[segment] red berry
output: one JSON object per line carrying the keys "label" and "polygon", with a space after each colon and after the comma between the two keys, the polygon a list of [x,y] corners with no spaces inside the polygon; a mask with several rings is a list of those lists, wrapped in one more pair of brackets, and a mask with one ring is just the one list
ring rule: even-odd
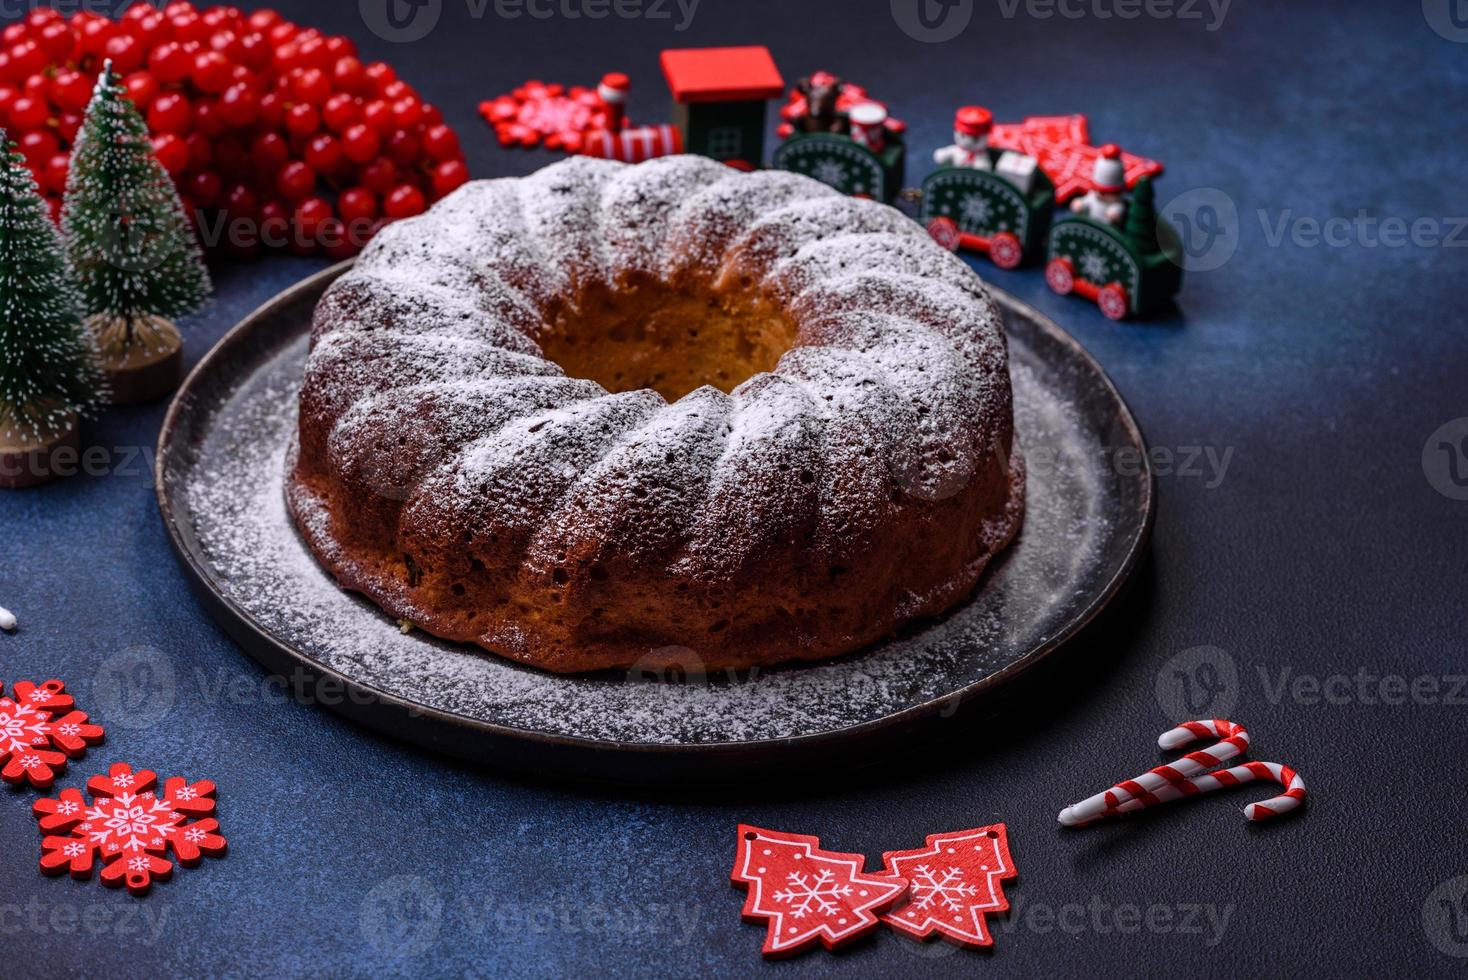
{"label": "red berry", "polygon": [[279,170],[276,182],[277,189],[282,196],[291,201],[303,200],[314,191],[316,183],[316,174],[308,164],[300,161],[291,161]]}
{"label": "red berry", "polygon": [[268,8],[261,8],[251,13],[247,21],[250,28],[255,31],[265,31],[281,22],[281,17],[278,12]]}
{"label": "red berry", "polygon": [[376,196],[365,187],[354,187],[343,191],[338,195],[337,207],[343,221],[349,224],[358,221],[370,221],[378,216]]}
{"label": "red berry", "polygon": [[249,33],[239,39],[238,50],[238,60],[245,66],[255,72],[263,72],[270,66],[273,60],[273,52],[267,39],[261,33]]}
{"label": "red berry", "polygon": [[127,76],[124,82],[128,97],[139,110],[145,111],[160,92],[159,82],[149,73],[145,71],[137,71]]}
{"label": "red berry", "polygon": [[258,118],[261,125],[268,129],[278,129],[284,124],[286,105],[284,98],[277,93],[272,92],[259,96],[259,113]]}
{"label": "red berry", "polygon": [[52,80],[47,74],[37,74],[23,80],[22,93],[45,103],[51,102]]}
{"label": "red berry", "polygon": [[418,159],[421,149],[421,144],[417,137],[405,130],[398,130],[387,139],[387,153],[396,163],[406,166],[414,164]]}
{"label": "red berry", "polygon": [[388,158],[378,158],[369,163],[363,170],[361,176],[362,185],[377,194],[384,195],[391,191],[398,183],[398,167]]}
{"label": "red berry", "polygon": [[379,93],[382,87],[396,80],[396,74],[392,67],[380,61],[367,64],[364,69],[365,76],[372,90]]}
{"label": "red berry", "polygon": [[246,83],[237,83],[227,88],[220,98],[218,109],[221,117],[231,126],[238,128],[244,127],[255,121],[260,112],[260,99]]}
{"label": "red berry", "polygon": [[48,56],[34,41],[25,40],[11,48],[9,53],[11,74],[17,78],[24,78],[38,74],[45,69],[48,62]]}
{"label": "red berry", "polygon": [[181,81],[189,75],[193,61],[177,42],[165,42],[153,50],[148,59],[148,67],[155,77],[163,84],[171,84]]}
{"label": "red berry", "polygon": [[153,137],[153,156],[157,157],[165,170],[175,177],[183,173],[183,167],[188,166],[188,144],[169,132],[165,132]]}
{"label": "red berry", "polygon": [[64,192],[69,171],[69,155],[62,153],[56,153],[46,163],[44,174],[46,187],[58,194]]}
{"label": "red berry", "polygon": [[342,134],[342,148],[345,156],[354,163],[364,164],[376,156],[380,148],[380,139],[376,131],[365,124],[359,123],[348,127]]}
{"label": "red berry", "polygon": [[57,72],[53,82],[52,95],[57,104],[64,109],[80,112],[84,111],[90,99],[92,83],[85,75],[78,71],[64,69]]}
{"label": "red berry", "polygon": [[67,60],[71,56],[77,40],[72,30],[65,22],[53,21],[40,30],[39,43],[51,61],[56,62]]}
{"label": "red berry", "polygon": [[426,126],[432,126],[444,123],[442,112],[437,106],[430,103],[423,102],[423,121]]}
{"label": "red berry", "polygon": [[142,67],[144,62],[144,48],[138,39],[127,34],[120,34],[110,38],[103,47],[103,54],[112,60],[114,71],[120,74],[127,74]]}
{"label": "red berry", "polygon": [[343,157],[341,146],[337,139],[327,134],[317,134],[308,143],[304,154],[305,161],[319,173],[326,174],[333,173],[340,165]]}
{"label": "red berry", "polygon": [[287,130],[295,136],[307,136],[317,131],[320,126],[320,115],[314,107],[306,103],[297,103],[289,108],[286,113],[285,124]]}
{"label": "red berry", "polygon": [[262,173],[270,173],[278,171],[289,160],[289,148],[285,139],[277,133],[268,132],[258,135],[251,144],[250,155],[255,168]]}
{"label": "red berry", "polygon": [[356,57],[358,53],[356,45],[350,38],[343,36],[330,36],[325,40],[326,47],[333,59],[338,60],[345,57]]}
{"label": "red berry", "polygon": [[192,127],[198,133],[208,136],[217,136],[223,133],[227,127],[225,120],[219,113],[217,103],[207,99],[196,102],[193,107]]}
{"label": "red berry", "polygon": [[218,174],[208,170],[194,172],[184,183],[182,190],[187,195],[198,205],[202,207],[211,207],[217,200],[222,188],[222,183]]}
{"label": "red berry", "polygon": [[203,52],[195,56],[191,76],[194,85],[201,90],[212,94],[222,92],[232,82],[230,62],[222,55],[213,50]]}
{"label": "red berry", "polygon": [[106,18],[98,18],[86,22],[81,31],[80,47],[83,54],[95,57],[102,54],[108,40],[119,33],[119,29]]}
{"label": "red berry", "polygon": [[330,203],[320,196],[314,196],[301,201],[295,209],[295,217],[299,228],[310,238],[314,238],[321,224],[334,216]]}
{"label": "red berry", "polygon": [[393,122],[399,129],[411,129],[422,122],[423,114],[421,102],[416,97],[407,97],[395,101],[392,105]]}
{"label": "red berry", "polygon": [[322,110],[322,118],[327,128],[336,133],[342,133],[358,120],[359,112],[354,96],[344,93],[337,93],[326,100]]}
{"label": "red berry", "polygon": [[291,82],[292,92],[296,99],[319,107],[331,94],[331,82],[326,73],[317,68],[308,68],[293,76]]}
{"label": "red berry", "polygon": [[438,164],[432,171],[431,176],[433,192],[436,199],[445,196],[468,181],[469,177],[467,168],[463,162],[458,160],[449,160]]}
{"label": "red berry", "polygon": [[446,161],[455,159],[460,156],[460,146],[458,138],[452,129],[448,125],[439,124],[430,127],[425,131],[423,139],[423,148],[434,161]]}
{"label": "red berry", "polygon": [[45,102],[29,96],[23,95],[18,97],[12,102],[10,110],[10,125],[13,130],[29,130],[38,129],[46,124],[48,112]]}
{"label": "red berry", "polygon": [[398,219],[409,217],[424,212],[426,205],[422,192],[412,185],[402,184],[393,189],[386,197],[383,210],[387,217]]}
{"label": "red berry", "polygon": [[202,133],[196,132],[186,137],[185,141],[190,153],[190,166],[195,169],[201,169],[210,165],[213,159],[213,143],[210,137]]}
{"label": "red berry", "polygon": [[76,135],[80,128],[83,118],[81,114],[76,112],[62,112],[59,118],[57,129],[58,135],[68,144],[74,143]]}
{"label": "red berry", "polygon": [[258,207],[258,202],[255,194],[246,184],[236,184],[229,187],[224,193],[222,201],[222,207],[232,218],[254,218]]}
{"label": "red berry", "polygon": [[390,103],[407,98],[416,98],[417,94],[410,85],[401,80],[395,80],[384,85],[379,91],[379,96]]}
{"label": "red berry", "polygon": [[196,14],[189,10],[176,13],[169,16],[174,38],[181,42],[203,42],[210,32],[209,26]]}
{"label": "red berry", "polygon": [[[318,34],[313,36],[303,36],[297,39],[301,67],[321,69],[328,68],[333,60],[332,54],[327,48],[323,39]],[[303,31],[303,35],[310,33]]]}
{"label": "red berry", "polygon": [[338,91],[349,93],[358,93],[367,81],[361,61],[353,56],[345,56],[338,59],[333,66],[332,71],[333,81]]}
{"label": "red berry", "polygon": [[54,156],[60,152],[60,143],[55,135],[45,130],[23,133],[18,141],[20,151],[32,168],[39,170]]}
{"label": "red berry", "polygon": [[183,94],[175,92],[166,92],[157,97],[149,108],[147,114],[149,129],[156,133],[170,133],[183,134],[187,132],[192,118],[192,106]]}
{"label": "red berry", "polygon": [[394,126],[392,108],[388,102],[378,99],[367,101],[363,106],[361,113],[361,120],[380,134],[385,134],[391,131]]}

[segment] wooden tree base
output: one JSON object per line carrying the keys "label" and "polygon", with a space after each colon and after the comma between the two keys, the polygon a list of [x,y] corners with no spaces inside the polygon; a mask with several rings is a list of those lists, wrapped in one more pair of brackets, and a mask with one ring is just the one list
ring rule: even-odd
{"label": "wooden tree base", "polygon": [[130,333],[122,320],[94,317],[88,322],[98,341],[101,368],[109,390],[108,403],[119,405],[153,400],[175,391],[182,379],[182,337],[173,322],[159,317],[149,317],[138,323]]}
{"label": "wooden tree base", "polygon": [[34,486],[48,482],[60,475],[74,472],[79,449],[79,437],[76,415],[68,413],[62,426],[37,437],[23,437],[18,434],[5,435],[0,426],[0,488],[13,489]]}

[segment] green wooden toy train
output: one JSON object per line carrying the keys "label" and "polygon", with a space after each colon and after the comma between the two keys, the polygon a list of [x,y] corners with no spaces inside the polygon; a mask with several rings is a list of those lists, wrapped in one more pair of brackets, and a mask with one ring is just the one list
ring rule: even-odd
{"label": "green wooden toy train", "polygon": [[[1075,213],[1056,218],[1057,187],[1031,155],[989,147],[992,118],[983,107],[965,106],[955,116],[954,143],[933,154],[939,166],[921,183],[919,217],[935,240],[951,250],[966,249],[985,255],[1003,270],[1044,260],[1046,282],[1054,292],[1093,301],[1104,315],[1115,320],[1151,313],[1167,305],[1180,288],[1182,277],[1180,240],[1175,230],[1156,214],[1151,176],[1133,176],[1131,201],[1124,200],[1127,182],[1119,149],[1081,147],[1096,157],[1087,193],[1070,204]],[[773,166],[815,178],[844,192],[892,203],[904,194],[905,126],[860,87],[822,71],[798,81],[782,109]],[[675,119],[684,151],[706,155],[746,170],[760,165],[767,101],[784,91],[784,83],[766,48],[746,47],[663,51],[662,66],[675,102]],[[1080,192],[1073,168],[1066,167],[1065,197]]]}

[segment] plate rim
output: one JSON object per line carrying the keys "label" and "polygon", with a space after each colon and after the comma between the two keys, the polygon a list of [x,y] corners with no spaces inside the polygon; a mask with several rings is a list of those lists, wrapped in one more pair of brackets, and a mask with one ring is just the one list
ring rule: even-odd
{"label": "plate rim", "polygon": [[[1036,323],[1051,341],[1061,344],[1093,373],[1119,410],[1114,420],[1139,449],[1137,480],[1142,522],[1122,561],[1076,616],[1037,646],[1005,666],[958,689],[881,716],[825,731],[762,739],[690,743],[609,740],[554,733],[483,720],[419,704],[357,680],[281,640],[212,581],[204,557],[189,547],[166,480],[168,465],[181,450],[177,440],[186,414],[194,407],[193,388],[272,310],[346,273],[356,261],[350,258],[307,276],[258,305],[221,336],[188,373],[171,400],[159,431],[154,463],[155,496],[172,550],[193,588],[218,624],[249,656],[271,671],[288,661],[305,670],[315,683],[326,677],[366,700],[356,704],[350,696],[325,706],[391,737],[462,757],[466,754],[380,721],[374,708],[391,709],[394,718],[407,716],[488,738],[598,754],[708,757],[733,753],[763,756],[775,750],[817,750],[940,716],[956,715],[960,709],[1038,665],[1087,628],[1118,595],[1135,572],[1148,547],[1156,519],[1157,485],[1144,434],[1130,407],[1105,370],[1074,336],[1029,304],[985,281],[996,302]],[[473,753],[468,758],[494,763],[502,760]],[[270,650],[268,663],[257,644]]]}

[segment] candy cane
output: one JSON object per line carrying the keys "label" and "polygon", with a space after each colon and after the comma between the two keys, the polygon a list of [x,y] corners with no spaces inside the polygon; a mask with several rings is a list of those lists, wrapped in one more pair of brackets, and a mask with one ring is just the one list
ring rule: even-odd
{"label": "candy cane", "polygon": [[1168,787],[1186,783],[1193,777],[1248,750],[1250,737],[1244,726],[1222,719],[1186,722],[1164,733],[1158,739],[1159,748],[1173,749],[1209,735],[1222,739],[1217,744],[1191,753],[1169,764],[1161,765],[1133,779],[1123,781],[1109,789],[1063,809],[1057,817],[1062,826],[1077,826],[1108,815],[1130,800],[1139,801],[1139,805],[1149,805],[1162,801],[1158,793]]}
{"label": "candy cane", "polygon": [[1263,779],[1275,782],[1286,788],[1285,793],[1262,802],[1248,804],[1243,811],[1247,819],[1257,822],[1273,818],[1295,809],[1305,801],[1307,795],[1304,781],[1293,768],[1279,763],[1253,761],[1159,789],[1151,802],[1133,798],[1120,804],[1105,815],[1122,814],[1145,808],[1159,802],[1166,802],[1185,796],[1191,796]]}

